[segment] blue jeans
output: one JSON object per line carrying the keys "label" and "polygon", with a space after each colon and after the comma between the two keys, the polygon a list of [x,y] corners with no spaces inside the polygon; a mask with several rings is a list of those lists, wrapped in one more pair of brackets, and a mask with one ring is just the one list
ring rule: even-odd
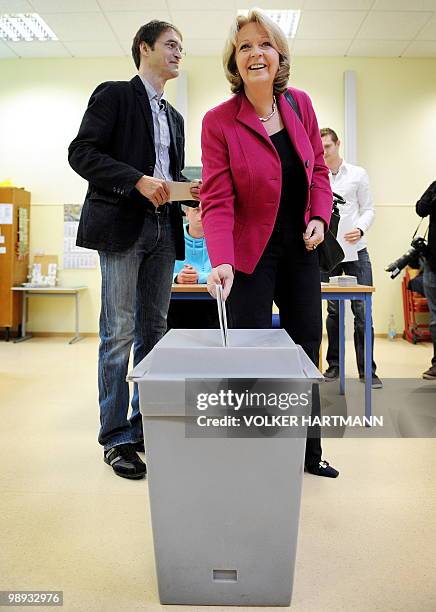
{"label": "blue jeans", "polygon": [[[365,248],[358,251],[358,261],[341,262],[335,269],[328,274],[322,274],[322,280],[328,282],[329,276],[338,276],[344,274],[356,276],[358,284],[367,285],[372,285],[373,283],[371,263],[367,249]],[[339,367],[339,303],[335,300],[328,300],[327,310],[328,314],[326,323],[328,338],[328,348],[326,358],[330,367]],[[354,342],[359,376],[364,376],[364,342],[365,320],[365,311],[364,302],[360,300],[351,300],[351,308],[354,315]],[[376,365],[373,359],[372,364],[372,373],[375,374],[376,370]],[[372,347],[374,347],[374,330],[371,326],[372,340]]]}
{"label": "blue jeans", "polygon": [[141,233],[134,245],[123,252],[99,252],[102,279],[98,379],[101,428],[98,439],[106,450],[121,444],[136,442],[143,438],[142,426],[137,385],[135,384],[131,405],[132,411],[128,419],[129,399],[129,388],[126,379],[131,348],[133,343],[134,366],[138,364],[166,332],[166,320],[170,297],[175,254],[174,236],[167,209],[161,215],[148,210]]}
{"label": "blue jeans", "polygon": [[430,317],[429,328],[435,351],[432,361],[432,366],[436,366],[436,273],[429,266],[427,262],[424,262],[424,292],[427,300],[430,313]]}

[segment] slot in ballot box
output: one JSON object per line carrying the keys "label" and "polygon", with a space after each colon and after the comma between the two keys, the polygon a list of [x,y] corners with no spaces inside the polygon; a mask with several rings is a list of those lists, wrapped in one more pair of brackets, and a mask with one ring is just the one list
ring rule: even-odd
{"label": "slot in ballot box", "polygon": [[[308,396],[292,412],[310,415],[312,384],[324,378],[303,351],[282,329],[254,330],[228,330],[228,347],[222,347],[220,330],[189,330],[173,329],[160,340],[149,354],[128,376],[139,385],[140,410],[143,416],[151,516],[160,600],[162,604],[199,605],[289,606],[291,598],[296,552],[306,434],[306,427],[300,428],[297,437],[289,437],[289,428],[263,425],[235,427],[198,426],[199,417],[222,423],[224,417],[244,418],[252,409],[204,402],[199,409],[199,392],[210,399],[209,392],[227,389],[222,397],[229,400],[228,390],[238,388],[244,392],[238,397],[253,398],[251,391],[268,388],[272,392],[289,388],[299,397]],[[275,408],[268,406],[260,409],[270,418]],[[285,409],[276,407],[276,414],[286,414]]]}

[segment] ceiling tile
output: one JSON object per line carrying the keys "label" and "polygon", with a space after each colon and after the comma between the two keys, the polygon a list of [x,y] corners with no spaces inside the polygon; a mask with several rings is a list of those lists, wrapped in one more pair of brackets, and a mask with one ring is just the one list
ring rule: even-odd
{"label": "ceiling tile", "polygon": [[416,38],[418,40],[436,41],[436,15],[434,15],[427,23],[424,27],[419,33]]}
{"label": "ceiling tile", "polygon": [[114,40],[114,35],[102,13],[72,13],[68,14],[41,14],[43,18],[55,33],[60,40],[68,41],[101,40]]}
{"label": "ceiling tile", "polygon": [[230,29],[230,27],[235,17],[234,11],[172,11],[173,20],[175,25],[180,28],[184,38],[200,39],[204,39],[204,34],[206,31],[211,39],[219,39],[224,43]]}
{"label": "ceiling tile", "polygon": [[351,40],[322,40],[318,39],[310,40],[305,40],[295,39],[292,54],[298,56],[344,56],[350,44]]}
{"label": "ceiling tile", "polygon": [[370,39],[393,40],[408,40],[413,39],[422,27],[428,20],[432,13],[420,12],[371,12],[363,24],[356,38],[370,40]]}
{"label": "ceiling tile", "polygon": [[384,40],[362,40],[358,39],[353,42],[347,54],[347,55],[352,56],[379,57],[400,57],[406,47],[409,43],[408,41]]}
{"label": "ceiling tile", "polygon": [[436,11],[436,4],[435,0],[415,0],[411,3],[410,0],[376,0],[372,9],[375,11],[384,11],[382,10],[391,11]]}
{"label": "ceiling tile", "polygon": [[296,37],[298,39],[308,39],[312,40],[319,39],[352,39],[367,14],[365,11],[319,11],[307,12],[303,11],[299,26],[298,27]]}
{"label": "ceiling tile", "polygon": [[[200,39],[184,38],[183,42],[183,46],[188,56],[217,56],[221,57],[224,45],[224,38],[218,39]],[[131,52],[132,40],[127,39],[121,40],[121,44],[126,54],[130,56]]]}
{"label": "ceiling tile", "polygon": [[[239,6],[239,2],[235,2],[235,0],[167,0],[168,7],[172,14],[175,11],[182,11],[189,10],[202,12],[204,10],[216,10],[217,8],[221,10],[232,10],[236,15],[235,8],[244,8],[243,6]],[[250,8],[254,5],[251,1]]]}
{"label": "ceiling tile", "polygon": [[286,0],[242,0],[235,0],[234,2],[235,12],[238,9],[249,9],[255,6],[262,9],[269,9],[273,8],[280,9],[300,9],[304,6],[305,0],[292,0],[292,2],[286,2]]}
{"label": "ceiling tile", "polygon": [[30,12],[34,12],[31,4],[25,0],[0,0],[0,13],[15,13]]}
{"label": "ceiling tile", "polygon": [[36,12],[41,13],[70,13],[93,12],[99,12],[100,8],[96,0],[74,0],[74,3],[70,0],[31,0],[33,6]]}
{"label": "ceiling tile", "polygon": [[436,41],[413,41],[403,54],[403,57],[436,57]]}
{"label": "ceiling tile", "polygon": [[217,56],[220,58],[222,54],[224,45],[224,39],[188,39],[184,41],[184,46],[186,50],[188,56]]}
{"label": "ceiling tile", "polygon": [[7,44],[19,57],[30,58],[53,57],[70,57],[70,55],[66,48],[59,42],[53,41],[42,42],[38,41],[32,42],[12,42]]}
{"label": "ceiling tile", "polygon": [[17,56],[7,45],[0,41],[0,57],[1,59],[10,58],[16,58]]}
{"label": "ceiling tile", "polygon": [[307,0],[304,4],[304,10],[370,10],[374,0]]}
{"label": "ceiling tile", "polygon": [[136,33],[142,25],[154,19],[171,22],[169,13],[156,11],[152,12],[138,12],[110,12],[105,14],[112,28],[119,40],[123,41],[128,40],[132,41]]}
{"label": "ceiling tile", "polygon": [[64,42],[65,46],[70,52],[73,57],[103,57],[124,56],[126,53],[120,44],[116,41],[107,41],[103,42],[91,41],[79,41],[77,42]]}
{"label": "ceiling tile", "polygon": [[165,11],[167,10],[167,4],[166,0],[99,0],[99,5],[104,12],[121,11],[133,11],[147,13],[154,10]]}
{"label": "ceiling tile", "polygon": [[133,39],[133,35],[131,40],[120,40],[119,44],[120,44],[125,54],[126,55],[130,57],[131,57],[131,51]]}

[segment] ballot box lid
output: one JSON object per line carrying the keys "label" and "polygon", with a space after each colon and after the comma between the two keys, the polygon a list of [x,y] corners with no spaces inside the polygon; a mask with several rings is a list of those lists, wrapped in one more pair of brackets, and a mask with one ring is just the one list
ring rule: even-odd
{"label": "ballot box lid", "polygon": [[228,346],[223,347],[220,330],[214,329],[197,330],[185,329],[172,329],[157,343],[153,349],[128,375],[128,380],[138,382],[142,380],[161,379],[174,380],[200,378],[301,378],[319,382],[323,380],[323,376],[299,345],[296,345],[284,329],[232,329],[228,331]]}

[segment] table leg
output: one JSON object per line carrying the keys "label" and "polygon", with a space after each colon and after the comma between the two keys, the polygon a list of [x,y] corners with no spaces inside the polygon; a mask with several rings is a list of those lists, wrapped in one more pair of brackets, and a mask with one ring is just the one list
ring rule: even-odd
{"label": "table leg", "polygon": [[343,299],[338,299],[339,307],[339,369],[340,381],[339,390],[341,395],[344,395],[345,391],[345,303]]}
{"label": "table leg", "polygon": [[365,416],[370,419],[372,412],[372,407],[371,405],[372,399],[371,395],[372,391],[372,362],[373,358],[372,351],[372,335],[371,331],[372,311],[372,297],[370,293],[366,293],[365,296],[365,347],[364,351],[365,365]]}
{"label": "table leg", "polygon": [[79,341],[83,338],[80,334],[79,329],[79,291],[74,294],[75,298],[75,335],[69,342],[70,345]]}
{"label": "table leg", "polygon": [[28,294],[25,290],[23,293],[22,306],[22,315],[21,332],[21,336],[15,339],[13,343],[17,343],[25,341],[31,338],[33,334],[26,334],[26,324],[28,305]]}

